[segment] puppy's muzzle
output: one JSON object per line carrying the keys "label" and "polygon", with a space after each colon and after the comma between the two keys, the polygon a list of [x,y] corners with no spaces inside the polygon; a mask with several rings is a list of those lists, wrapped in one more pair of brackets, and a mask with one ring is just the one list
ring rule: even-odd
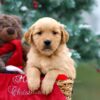
{"label": "puppy's muzzle", "polygon": [[45,40],[44,43],[45,46],[48,47],[51,45],[51,41],[49,40]]}

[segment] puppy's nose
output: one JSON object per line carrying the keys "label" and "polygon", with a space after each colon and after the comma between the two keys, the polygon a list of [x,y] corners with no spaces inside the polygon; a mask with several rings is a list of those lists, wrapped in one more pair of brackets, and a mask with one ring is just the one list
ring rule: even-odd
{"label": "puppy's nose", "polygon": [[7,31],[7,32],[9,35],[13,35],[15,32],[16,31],[12,28],[8,28]]}
{"label": "puppy's nose", "polygon": [[50,46],[51,42],[50,40],[45,40],[44,43],[46,46]]}

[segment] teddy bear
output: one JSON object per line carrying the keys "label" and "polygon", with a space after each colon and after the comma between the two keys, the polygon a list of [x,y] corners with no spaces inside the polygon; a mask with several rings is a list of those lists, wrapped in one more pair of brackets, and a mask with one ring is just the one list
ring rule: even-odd
{"label": "teddy bear", "polygon": [[6,70],[6,66],[10,65],[18,67],[20,66],[24,66],[26,58],[26,55],[28,51],[28,47],[22,44],[21,40],[22,38],[22,34],[21,21],[19,17],[14,15],[0,14],[0,72],[5,72]]}

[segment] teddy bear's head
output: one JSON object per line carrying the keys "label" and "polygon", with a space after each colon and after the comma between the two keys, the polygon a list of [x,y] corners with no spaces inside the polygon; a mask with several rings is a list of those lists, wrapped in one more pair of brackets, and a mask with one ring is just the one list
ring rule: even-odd
{"label": "teddy bear's head", "polygon": [[14,15],[12,15],[0,14],[0,41],[7,42],[8,42],[14,39],[20,39],[21,37],[21,32],[22,34],[21,27],[21,22],[20,18]]}

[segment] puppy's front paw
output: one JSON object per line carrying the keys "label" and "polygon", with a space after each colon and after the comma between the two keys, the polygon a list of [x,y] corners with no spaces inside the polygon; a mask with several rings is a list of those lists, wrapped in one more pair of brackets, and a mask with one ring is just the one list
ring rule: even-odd
{"label": "puppy's front paw", "polygon": [[51,93],[53,89],[53,85],[51,81],[47,80],[43,80],[41,87],[41,90],[43,94],[47,95]]}
{"label": "puppy's front paw", "polygon": [[40,80],[38,79],[32,79],[34,80],[30,79],[32,80],[28,80],[28,86],[29,90],[31,90],[33,92],[39,89],[40,85]]}

